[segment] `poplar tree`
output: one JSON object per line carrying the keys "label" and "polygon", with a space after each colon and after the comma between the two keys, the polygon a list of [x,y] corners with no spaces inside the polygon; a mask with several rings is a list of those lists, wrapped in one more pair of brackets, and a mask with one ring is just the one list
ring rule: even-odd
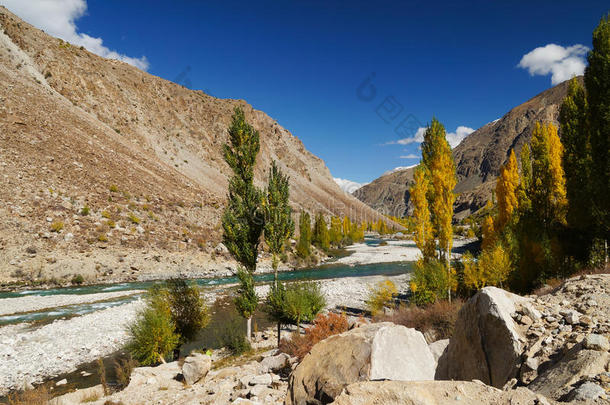
{"label": "poplar tree", "polygon": [[416,245],[422,253],[425,262],[434,257],[435,244],[433,239],[432,226],[430,218],[430,212],[426,195],[428,190],[429,184],[423,165],[419,165],[415,170],[414,175],[414,182],[410,189],[410,197],[414,207],[413,213],[415,224],[415,228],[414,237]]}
{"label": "poplar tree", "polygon": [[228,250],[243,268],[239,268],[238,275],[240,281],[239,296],[235,302],[237,309],[242,316],[247,319],[247,338],[250,339],[251,331],[251,319],[258,302],[254,289],[253,274],[256,269],[259,242],[264,226],[264,218],[262,206],[263,194],[253,183],[255,161],[260,148],[259,133],[246,122],[242,108],[236,107],[232,118],[232,122],[229,128],[229,143],[224,145],[223,151],[225,160],[234,173],[229,182],[229,191],[228,202],[222,217],[223,235],[223,241]]}
{"label": "poplar tree", "polygon": [[610,14],[603,17],[593,33],[592,48],[588,55],[588,65],[585,70],[584,80],[586,89],[586,98],[588,105],[588,121],[589,125],[592,163],[591,168],[591,176],[592,206],[594,218],[597,225],[596,230],[597,237],[604,245],[604,260],[607,264],[607,241],[610,234],[610,177],[610,43]]}
{"label": "poplar tree", "polygon": [[296,247],[298,255],[302,258],[306,258],[310,256],[311,252],[311,221],[309,213],[302,211],[299,220],[299,240]]}
{"label": "poplar tree", "polygon": [[517,189],[519,185],[519,175],[516,158],[513,148],[511,151],[508,161],[501,167],[499,176],[496,185],[496,194],[498,210],[497,224],[495,226],[497,232],[501,232],[504,227],[509,221],[518,204]]}
{"label": "poplar tree", "polygon": [[314,229],[312,239],[313,244],[322,249],[326,251],[330,248],[330,240],[328,228],[322,213],[317,213],[314,225]]}
{"label": "poplar tree", "polygon": [[275,161],[272,161],[269,176],[264,210],[265,214],[265,222],[264,233],[266,242],[272,255],[272,265],[274,272],[274,284],[277,285],[278,275],[277,269],[279,262],[279,255],[283,252],[286,241],[294,234],[294,223],[292,219],[292,211],[289,201],[289,180],[288,176],[284,175],[281,170],[277,165]]}
{"label": "poplar tree", "polygon": [[[430,183],[427,195],[430,207],[432,224],[435,236],[438,242],[439,260],[445,263],[449,281],[451,274],[450,258],[451,254],[453,230],[452,226],[453,210],[453,204],[455,200],[455,195],[453,191],[457,182],[455,171],[455,166],[451,152],[451,148],[446,139],[445,127],[434,117],[431,124],[424,133],[424,140],[421,145],[422,149],[422,164],[426,169]],[[451,299],[450,287],[448,289],[448,298]]]}
{"label": "poplar tree", "polygon": [[342,226],[341,219],[338,217],[333,216],[331,219],[329,234],[330,241],[333,245],[338,246],[341,244],[342,234],[341,230]]}

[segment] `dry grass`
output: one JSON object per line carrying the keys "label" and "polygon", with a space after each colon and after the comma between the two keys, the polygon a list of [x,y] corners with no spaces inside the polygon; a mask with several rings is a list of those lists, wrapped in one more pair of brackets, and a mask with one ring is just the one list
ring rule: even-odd
{"label": "dry grass", "polygon": [[20,392],[8,395],[7,399],[9,405],[48,405],[51,398],[51,396],[46,386],[42,385],[33,389]]}
{"label": "dry grass", "polygon": [[455,299],[450,303],[447,301],[438,301],[426,307],[419,307],[402,305],[391,314],[381,315],[374,318],[374,322],[383,322],[387,321],[418,330],[426,335],[432,341],[450,338],[453,332],[458,313],[463,304],[463,300]]}
{"label": "dry grass", "polygon": [[345,314],[340,315],[333,313],[328,313],[327,315],[319,314],[314,321],[312,326],[306,329],[304,335],[297,333],[293,333],[291,339],[282,339],[279,347],[280,351],[299,358],[301,361],[315,344],[324,339],[330,336],[347,331],[349,326]]}

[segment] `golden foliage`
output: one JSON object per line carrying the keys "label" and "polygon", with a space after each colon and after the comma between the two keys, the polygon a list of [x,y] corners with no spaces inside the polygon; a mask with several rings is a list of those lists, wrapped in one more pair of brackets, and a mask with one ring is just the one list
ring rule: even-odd
{"label": "golden foliage", "polygon": [[494,223],[493,219],[489,214],[484,220],[482,227],[483,240],[482,243],[482,249],[486,249],[490,247],[495,243],[496,239],[496,235]]}
{"label": "golden foliage", "polygon": [[428,202],[426,195],[429,186],[429,182],[425,174],[425,170],[421,165],[416,168],[414,175],[415,182],[410,190],[411,201],[413,202],[414,208],[413,214],[415,222],[414,236],[415,242],[425,258],[434,257],[434,242]]}
{"label": "golden foliage", "polygon": [[386,280],[378,282],[374,287],[370,287],[369,296],[366,302],[367,307],[373,316],[380,312],[383,308],[391,304],[393,300],[398,294],[396,286],[391,280]]}
{"label": "golden foliage", "polygon": [[496,185],[496,194],[498,209],[498,215],[496,223],[496,230],[501,231],[510,219],[512,214],[518,207],[517,189],[519,185],[519,175],[517,165],[516,157],[513,149],[512,149],[508,160],[506,164],[502,166]]}

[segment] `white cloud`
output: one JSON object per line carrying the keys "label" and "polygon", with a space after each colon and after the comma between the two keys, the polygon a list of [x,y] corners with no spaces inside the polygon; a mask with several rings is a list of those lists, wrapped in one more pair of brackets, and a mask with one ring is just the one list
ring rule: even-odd
{"label": "white cloud", "polygon": [[[471,128],[464,126],[458,126],[455,132],[446,132],[446,138],[452,148],[454,148],[467,136],[475,130]],[[420,127],[416,132],[413,137],[409,137],[386,143],[386,144],[392,144],[407,145],[413,143],[422,143],[424,139],[424,136],[426,129],[425,127]],[[405,157],[401,156],[401,158],[411,158],[409,157]]]}
{"label": "white cloud", "polygon": [[394,173],[400,171],[406,170],[418,166],[418,164],[414,164],[416,165],[404,166],[400,166],[388,171],[385,172],[381,175],[383,176]]}
{"label": "white cloud", "polygon": [[419,157],[418,155],[414,154],[410,154],[406,155],[401,155],[400,158],[403,159],[418,159]]}
{"label": "white cloud", "polygon": [[106,58],[121,60],[143,70],[147,70],[149,66],[148,59],[144,56],[136,58],[121,54],[104,46],[102,38],[90,36],[86,34],[77,32],[76,21],[86,13],[87,7],[86,0],[1,0],[4,6],[24,20],[51,35],[62,39],[76,46],[82,46],[94,53]]}
{"label": "white cloud", "polygon": [[363,186],[370,183],[359,183],[345,179],[337,178],[333,178],[333,179],[339,186],[343,191],[350,194],[352,193]]}
{"label": "white cloud", "polygon": [[566,47],[554,44],[549,44],[545,46],[537,48],[524,55],[517,66],[528,70],[531,75],[546,75],[551,74],[551,80],[553,85],[560,83],[573,77],[574,76],[583,74],[586,66],[585,57],[589,49],[585,45],[577,44],[572,46]]}

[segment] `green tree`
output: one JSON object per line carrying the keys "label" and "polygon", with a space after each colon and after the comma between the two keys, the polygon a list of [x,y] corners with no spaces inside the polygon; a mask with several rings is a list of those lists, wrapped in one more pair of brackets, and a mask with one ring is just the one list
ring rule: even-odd
{"label": "green tree", "polygon": [[224,156],[225,160],[234,173],[229,182],[229,191],[228,202],[222,218],[223,234],[223,241],[229,251],[233,256],[244,268],[248,275],[243,274],[239,277],[242,282],[241,294],[245,294],[236,301],[238,309],[243,317],[247,319],[247,338],[250,339],[252,306],[256,307],[256,303],[248,300],[254,298],[250,291],[243,287],[248,285],[256,268],[259,241],[264,227],[264,218],[262,206],[263,195],[261,191],[254,186],[253,181],[256,158],[260,148],[259,133],[245,121],[245,116],[242,108],[236,107],[232,118],[232,122],[229,128],[229,143],[224,145]]}
{"label": "green tree", "polygon": [[284,310],[285,318],[297,326],[299,331],[301,322],[304,321],[311,322],[324,307],[326,303],[323,295],[317,282],[295,282],[287,285],[285,293],[285,303]]}
{"label": "green tree", "polygon": [[592,40],[593,46],[588,55],[588,65],[585,70],[584,78],[588,108],[589,137],[591,146],[591,157],[592,161],[591,170],[592,212],[597,224],[596,231],[597,237],[604,246],[603,261],[607,263],[607,242],[610,232],[610,173],[610,79],[610,18],[610,13],[602,18],[599,24],[594,31]]}
{"label": "green tree", "polygon": [[279,255],[283,252],[286,241],[294,234],[294,222],[292,219],[292,210],[289,203],[289,178],[283,174],[273,160],[269,175],[269,180],[267,188],[267,196],[265,202],[265,222],[264,233],[266,242],[272,255],[272,265],[274,272],[274,284],[277,284],[278,275],[277,271],[279,259]]}
{"label": "green tree", "polygon": [[241,316],[247,319],[247,339],[250,339],[251,335],[251,319],[258,305],[258,297],[255,291],[254,284],[253,274],[247,270],[240,267],[237,274],[239,282],[238,295],[235,299],[236,310],[239,312]]}
{"label": "green tree", "polygon": [[413,214],[415,225],[414,237],[416,245],[422,253],[424,262],[434,258],[435,243],[433,235],[432,224],[430,218],[430,212],[427,198],[427,194],[429,185],[429,181],[425,173],[425,168],[422,164],[415,169],[414,178],[414,183],[410,189],[410,194],[414,209]]}
{"label": "green tree", "polygon": [[181,338],[182,343],[194,339],[200,330],[204,328],[208,324],[210,319],[208,310],[197,286],[182,279],[170,279],[167,283],[168,294],[167,295],[172,319],[175,324],[175,331]]}
{"label": "green tree", "polygon": [[342,238],[342,233],[341,231],[342,225],[340,217],[332,216],[331,221],[329,233],[330,243],[337,247],[340,246]]}
{"label": "green tree", "polygon": [[299,220],[299,240],[296,247],[297,255],[302,258],[306,258],[310,256],[311,252],[311,221],[309,213],[302,211]]}
{"label": "green tree", "polygon": [[330,248],[330,237],[328,228],[322,213],[318,213],[315,220],[314,224],[314,228],[312,237],[312,241],[314,245],[326,251]]}

